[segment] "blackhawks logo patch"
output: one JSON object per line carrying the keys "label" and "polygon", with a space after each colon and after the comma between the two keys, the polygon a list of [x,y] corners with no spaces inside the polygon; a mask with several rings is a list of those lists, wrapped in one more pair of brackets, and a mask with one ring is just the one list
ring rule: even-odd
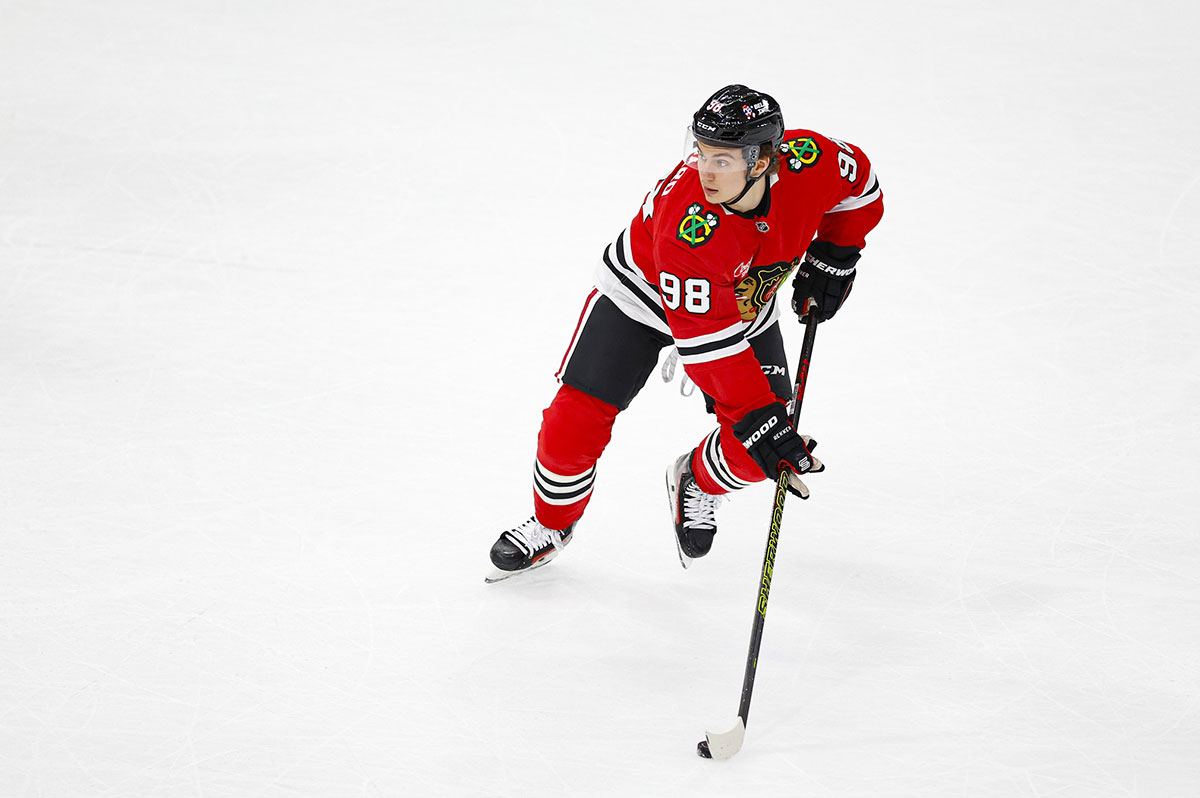
{"label": "blackhawks logo patch", "polygon": [[683,241],[693,248],[697,247],[707,242],[712,236],[719,224],[719,218],[715,213],[705,210],[702,205],[695,203],[687,207],[686,213],[680,222],[678,227],[677,238]]}
{"label": "blackhawks logo patch", "polygon": [[794,172],[800,172],[805,168],[815,165],[821,155],[821,151],[816,141],[810,137],[801,137],[783,142],[779,149],[789,169]]}
{"label": "blackhawks logo patch", "polygon": [[770,301],[791,272],[801,262],[798,257],[789,262],[781,261],[766,265],[749,267],[735,287],[737,305],[743,321],[752,321],[757,318],[758,314]]}

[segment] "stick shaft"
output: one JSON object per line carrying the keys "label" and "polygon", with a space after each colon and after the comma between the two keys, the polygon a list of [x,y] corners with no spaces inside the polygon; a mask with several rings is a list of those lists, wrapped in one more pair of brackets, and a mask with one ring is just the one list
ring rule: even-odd
{"label": "stick shaft", "polygon": [[[771,584],[775,558],[790,472],[786,468],[781,470],[776,483],[776,488],[750,640],[738,714],[744,727],[748,722],[748,718]],[[791,416],[794,427],[798,422],[806,385],[818,321],[814,308],[808,315],[797,374],[795,398]]]}

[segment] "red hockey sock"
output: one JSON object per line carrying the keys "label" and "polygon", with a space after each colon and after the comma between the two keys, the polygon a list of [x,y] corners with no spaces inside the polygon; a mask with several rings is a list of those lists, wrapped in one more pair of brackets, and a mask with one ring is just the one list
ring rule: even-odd
{"label": "red hockey sock", "polygon": [[764,479],[762,472],[747,453],[730,428],[722,426],[707,435],[694,451],[691,466],[697,483],[706,493],[718,495],[737,490]]}
{"label": "red hockey sock", "polygon": [[564,384],[543,414],[543,422],[539,433],[533,485],[535,514],[539,522],[548,528],[562,530],[580,518],[591,496],[595,475],[595,465],[611,437],[612,426],[619,411],[616,407]]}

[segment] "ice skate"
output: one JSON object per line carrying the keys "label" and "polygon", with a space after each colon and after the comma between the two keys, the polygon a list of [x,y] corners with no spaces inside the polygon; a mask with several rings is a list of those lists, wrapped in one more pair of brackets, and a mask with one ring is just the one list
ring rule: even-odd
{"label": "ice skate", "polygon": [[676,544],[681,564],[686,570],[694,559],[705,556],[711,548],[713,538],[717,531],[715,512],[725,497],[704,492],[697,483],[690,466],[692,454],[690,451],[676,460],[666,471],[666,485],[675,530]]}
{"label": "ice skate", "polygon": [[573,523],[564,530],[552,530],[540,524],[534,516],[516,528],[502,533],[491,549],[490,556],[494,569],[484,580],[489,583],[497,582],[540,567],[548,563],[570,542],[575,524]]}

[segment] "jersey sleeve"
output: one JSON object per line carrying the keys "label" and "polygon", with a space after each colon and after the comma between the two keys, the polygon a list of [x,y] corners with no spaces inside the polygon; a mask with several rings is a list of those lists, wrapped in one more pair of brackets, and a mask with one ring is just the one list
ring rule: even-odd
{"label": "jersey sleeve", "polygon": [[831,180],[830,207],[819,224],[816,239],[840,246],[864,248],[867,234],[878,224],[883,214],[883,197],[878,178],[868,157],[860,148],[837,139],[829,139],[835,149],[836,159],[830,165],[836,167],[828,172]]}
{"label": "jersey sleeve", "polygon": [[[692,249],[674,240],[656,244],[655,253],[659,268],[659,288],[669,327],[689,378],[714,400],[714,408],[724,424],[736,423],[751,411],[777,401],[745,335],[748,326],[743,320],[737,303],[732,266],[736,264],[737,252],[713,240],[710,250]],[[724,262],[731,259],[727,268],[713,267]]]}

